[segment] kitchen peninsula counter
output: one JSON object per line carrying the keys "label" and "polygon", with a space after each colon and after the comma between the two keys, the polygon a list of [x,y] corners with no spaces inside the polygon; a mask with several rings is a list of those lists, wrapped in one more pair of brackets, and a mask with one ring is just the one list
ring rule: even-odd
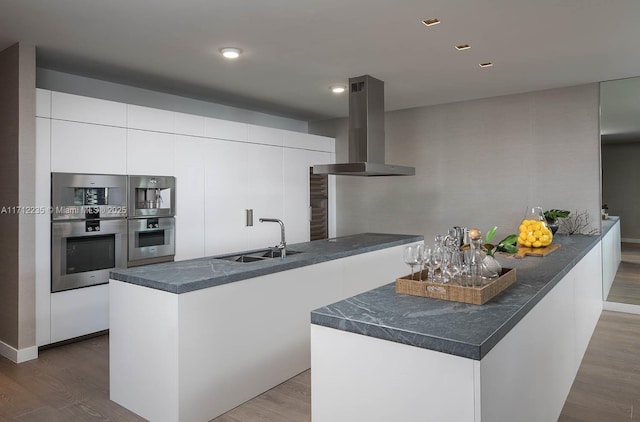
{"label": "kitchen peninsula counter", "polygon": [[113,271],[109,285],[110,299],[110,399],[150,421],[207,421],[310,368],[310,316],[312,310],[385,284],[405,273],[408,268],[401,258],[405,244],[422,242],[423,236],[366,233],[325,240],[290,245],[287,249],[298,252],[283,259],[271,258],[255,262],[241,263],[213,257]]}
{"label": "kitchen peninsula counter", "polygon": [[477,360],[481,359],[570,271],[599,240],[598,236],[575,236],[556,236],[553,242],[562,245],[560,249],[543,258],[529,257],[518,259],[495,255],[503,267],[516,269],[517,281],[504,292],[484,305],[476,305],[395,293],[395,282],[313,311],[310,321],[315,324],[409,345],[438,351]]}
{"label": "kitchen peninsula counter", "polygon": [[[372,233],[359,234],[323,240],[288,245],[287,250],[298,252],[283,259],[271,258],[249,263],[241,263],[220,259],[228,254],[196,259],[115,270],[110,273],[111,279],[178,294],[184,293],[289,270],[406,244],[422,241],[424,236],[396,234]],[[243,254],[251,254],[250,250]]]}
{"label": "kitchen peninsula counter", "polygon": [[[549,256],[517,258],[497,256],[503,267],[516,268],[516,282],[485,305],[474,305],[395,293],[394,282],[314,310],[311,317],[312,365],[312,409],[314,422],[362,420],[372,421],[401,420],[409,422],[426,420],[485,421],[540,421],[557,420],[602,309],[602,285],[601,236],[559,235],[553,239],[562,246]],[[354,390],[358,392],[349,400],[341,399]]]}

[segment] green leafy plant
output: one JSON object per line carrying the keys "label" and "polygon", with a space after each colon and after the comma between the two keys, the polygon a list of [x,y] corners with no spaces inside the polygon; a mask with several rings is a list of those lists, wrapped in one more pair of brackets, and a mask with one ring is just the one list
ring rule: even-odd
{"label": "green leafy plant", "polygon": [[516,253],[519,251],[516,245],[518,237],[516,234],[512,234],[506,237],[502,240],[496,245],[490,243],[494,237],[499,227],[495,226],[489,230],[485,236],[485,241],[484,246],[487,252],[487,254],[493,257],[495,252]]}
{"label": "green leafy plant", "polygon": [[570,212],[566,210],[550,209],[552,210],[548,210],[544,211],[544,216],[547,221],[547,222],[551,222],[556,221],[561,218],[565,218],[569,216]]}

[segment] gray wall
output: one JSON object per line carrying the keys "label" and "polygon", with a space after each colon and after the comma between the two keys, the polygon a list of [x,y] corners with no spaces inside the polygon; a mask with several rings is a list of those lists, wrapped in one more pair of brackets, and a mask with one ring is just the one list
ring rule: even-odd
{"label": "gray wall", "polygon": [[126,103],[222,119],[307,133],[308,127],[307,122],[225,105],[134,87],[61,72],[38,67],[36,83],[38,88]]}
{"label": "gray wall", "polygon": [[[515,233],[528,205],[573,210],[588,210],[595,228],[600,228],[600,149],[599,126],[599,84],[580,86],[390,112],[386,112],[386,162],[392,164],[416,166],[416,176],[369,178],[337,176],[337,235],[371,231],[424,234],[428,239],[454,225],[477,227],[484,231],[495,225],[499,226],[498,236]],[[309,123],[309,132],[336,137],[337,162],[347,161],[347,123],[345,118]]]}
{"label": "gray wall", "polygon": [[0,214],[0,304],[0,341],[16,349],[21,349],[35,345],[35,220],[33,215],[12,212],[13,206],[34,206],[35,192],[35,101],[35,47],[21,44],[16,44],[0,52],[0,154],[2,161],[0,168],[0,207],[5,207],[5,213]]}
{"label": "gray wall", "polygon": [[602,181],[603,203],[608,204],[610,215],[621,216],[621,237],[626,241],[640,242],[640,139],[636,142],[602,145]]}

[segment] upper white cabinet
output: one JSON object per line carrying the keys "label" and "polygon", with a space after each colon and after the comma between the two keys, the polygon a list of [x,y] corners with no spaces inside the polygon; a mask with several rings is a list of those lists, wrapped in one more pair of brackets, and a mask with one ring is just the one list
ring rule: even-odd
{"label": "upper white cabinet", "polygon": [[205,118],[205,137],[246,142],[248,138],[248,124],[223,120],[212,118]]}
{"label": "upper white cabinet", "polygon": [[174,135],[165,133],[130,129],[127,132],[127,174],[174,176]]}
{"label": "upper white cabinet", "polygon": [[127,174],[126,156],[127,146],[127,136],[126,129],[117,127],[73,122],[60,120],[51,120],[51,172],[91,173],[96,174]]}
{"label": "upper white cabinet", "polygon": [[42,89],[36,89],[36,117],[40,117],[49,118],[51,117],[51,91]]}
{"label": "upper white cabinet", "polygon": [[133,105],[127,105],[127,127],[131,129],[138,129],[171,133],[174,133],[175,126],[174,123],[174,112],[170,111],[152,108]]}
{"label": "upper white cabinet", "polygon": [[297,148],[327,152],[334,152],[335,148],[335,140],[331,138],[315,135],[289,131],[283,131],[283,145],[288,148]]}
{"label": "upper white cabinet", "polygon": [[205,117],[182,113],[174,113],[175,134],[203,137],[205,136]]}
{"label": "upper white cabinet", "polygon": [[127,105],[122,103],[57,92],[51,92],[51,118],[56,119],[113,126],[125,127],[127,123]]}
{"label": "upper white cabinet", "polygon": [[277,146],[284,146],[284,130],[248,124],[248,142],[262,144]]}

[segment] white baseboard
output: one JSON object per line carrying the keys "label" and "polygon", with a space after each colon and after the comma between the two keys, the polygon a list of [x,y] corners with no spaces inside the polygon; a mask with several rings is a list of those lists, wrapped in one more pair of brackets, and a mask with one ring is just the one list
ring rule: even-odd
{"label": "white baseboard", "polygon": [[635,314],[640,314],[640,305],[613,302],[605,301],[603,307],[604,310],[619,312]]}
{"label": "white baseboard", "polygon": [[0,355],[16,363],[21,363],[30,360],[38,358],[38,350],[36,346],[34,346],[22,349],[16,349],[12,347],[1,341],[0,342]]}
{"label": "white baseboard", "polygon": [[640,239],[628,238],[621,238],[621,242],[626,243],[640,243]]}

